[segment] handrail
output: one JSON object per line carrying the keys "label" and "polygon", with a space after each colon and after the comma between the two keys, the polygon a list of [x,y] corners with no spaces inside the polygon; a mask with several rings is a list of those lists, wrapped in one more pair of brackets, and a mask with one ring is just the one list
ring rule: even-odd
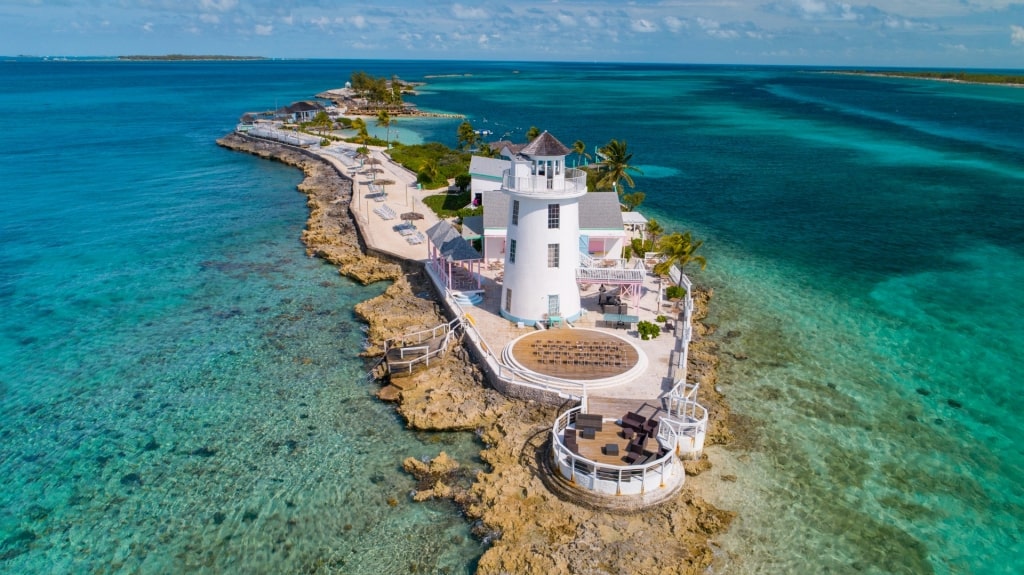
{"label": "handrail", "polygon": [[555,180],[549,180],[544,176],[532,175],[519,177],[511,175],[511,170],[506,170],[502,177],[502,188],[524,195],[548,195],[565,194],[582,195],[586,193],[586,175],[572,175],[566,174],[559,187],[548,187],[549,182],[554,186]]}
{"label": "handrail", "polygon": [[[597,462],[575,453],[564,445],[563,433],[570,423],[575,422],[576,415],[582,410],[582,406],[577,406],[562,413],[555,421],[552,427],[552,443],[557,461],[567,461],[574,479],[577,473],[586,476],[591,476],[596,479],[613,480],[620,491],[623,484],[638,478],[642,484],[650,472],[665,474],[666,466],[671,463],[675,455],[674,449],[675,441],[671,441],[666,444],[672,446],[671,450],[661,443],[662,435],[661,431],[656,437],[660,447],[669,449],[665,455],[653,461],[637,465],[614,465]],[[674,430],[670,429],[666,432],[671,436],[675,435]]]}

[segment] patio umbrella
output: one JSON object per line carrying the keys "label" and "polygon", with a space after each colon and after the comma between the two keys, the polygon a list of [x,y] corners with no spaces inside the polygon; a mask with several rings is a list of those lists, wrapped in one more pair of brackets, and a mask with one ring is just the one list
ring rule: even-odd
{"label": "patio umbrella", "polygon": [[379,165],[383,163],[382,161],[374,157],[372,157],[366,161],[367,164],[374,165]]}
{"label": "patio umbrella", "polygon": [[376,184],[381,186],[386,196],[386,185],[394,185],[396,182],[390,179],[383,179],[379,180],[375,180]]}

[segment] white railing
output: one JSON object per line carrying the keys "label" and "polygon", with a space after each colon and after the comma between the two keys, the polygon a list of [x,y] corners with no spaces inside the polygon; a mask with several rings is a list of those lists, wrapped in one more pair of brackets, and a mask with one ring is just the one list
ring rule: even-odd
{"label": "white railing", "polygon": [[597,462],[572,451],[564,443],[564,430],[574,423],[583,406],[567,410],[557,418],[552,427],[552,443],[555,461],[560,473],[567,479],[588,490],[607,495],[636,495],[645,493],[647,490],[665,487],[668,478],[676,473],[682,473],[673,450],[667,446],[674,445],[675,441],[662,443],[660,432],[657,438],[660,446],[668,450],[665,455],[653,461],[639,465],[616,465]]}
{"label": "white railing", "polygon": [[576,277],[579,281],[611,283],[619,283],[623,282],[636,283],[642,283],[646,274],[643,270],[637,269],[626,269],[610,267],[609,268],[595,267],[582,267],[576,269]]}
{"label": "white railing", "polygon": [[554,193],[561,194],[583,195],[587,192],[586,181],[586,174],[579,170],[567,170],[563,181],[559,182],[560,185],[556,185],[557,180],[550,180],[542,175],[534,175],[518,177],[512,175],[511,170],[506,170],[502,177],[502,184],[504,188],[524,195],[550,195]]}

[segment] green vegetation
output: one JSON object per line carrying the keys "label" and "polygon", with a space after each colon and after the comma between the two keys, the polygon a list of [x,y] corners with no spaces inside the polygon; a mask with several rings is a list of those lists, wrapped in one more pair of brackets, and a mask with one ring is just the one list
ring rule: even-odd
{"label": "green vegetation", "polygon": [[388,112],[387,110],[380,110],[377,115],[376,125],[381,126],[386,128],[386,147],[391,148],[390,137],[390,128],[396,121]]}
{"label": "green vegetation", "polygon": [[383,77],[374,77],[361,71],[351,73],[350,80],[353,91],[360,97],[366,100],[370,107],[396,111],[400,111],[403,107],[402,94],[405,85],[394,75],[390,80]]}
{"label": "green vegetation", "polygon": [[239,56],[217,55],[196,55],[174,54],[166,55],[128,55],[118,56],[118,60],[127,61],[227,61],[254,61],[265,60],[265,57],[257,56]]}
{"label": "green vegetation", "polygon": [[428,189],[437,189],[448,185],[448,180],[468,172],[470,157],[469,153],[464,153],[453,150],[438,142],[432,142],[423,144],[396,147],[391,154],[394,160],[417,174],[417,180]]}
{"label": "green vegetation", "polygon": [[625,206],[627,212],[631,212],[633,211],[642,204],[646,197],[646,193],[639,191],[631,193],[625,193],[620,196],[621,203]]}
{"label": "green vegetation", "polygon": [[646,320],[637,323],[638,332],[642,340],[649,340],[657,337],[661,334],[659,326]]}
{"label": "green vegetation", "polygon": [[667,287],[665,291],[665,295],[668,300],[680,300],[685,297],[687,292],[685,288],[681,286],[676,285],[672,285]]}
{"label": "green vegetation", "polygon": [[423,203],[436,213],[440,218],[446,218],[456,216],[463,217],[483,214],[483,207],[471,208],[467,208],[470,202],[471,192],[467,191],[456,194],[441,194],[428,196],[423,199]]}
{"label": "green vegetation", "polygon": [[694,254],[703,245],[703,241],[693,239],[690,232],[682,233],[676,232],[660,238],[657,245],[659,254],[664,258],[661,262],[655,265],[652,271],[659,275],[667,275],[674,264],[681,270],[687,265],[691,263],[699,264],[702,270],[706,267],[706,261],[704,257]]}
{"label": "green vegetation", "polygon": [[642,171],[630,164],[633,154],[628,151],[626,142],[613,139],[600,149],[602,157],[601,162],[598,166],[598,173],[595,185],[595,190],[617,189],[623,181],[631,188],[636,186],[630,174],[642,175]]}
{"label": "green vegetation", "polygon": [[526,134],[526,138],[528,142],[532,141],[542,133],[539,128],[535,126],[531,126],[528,130]]}
{"label": "green vegetation", "polygon": [[585,143],[581,140],[576,140],[573,144],[573,150],[577,157],[576,165],[578,166],[583,163],[583,159],[592,159],[592,156],[586,152],[586,147]]}
{"label": "green vegetation", "polygon": [[469,192],[472,181],[472,176],[468,173],[463,173],[455,177],[455,184],[458,188],[460,193],[465,193]]}
{"label": "green vegetation", "polygon": [[459,126],[457,130],[457,142],[460,149],[468,149],[473,147],[479,138],[472,125],[468,120],[464,120]]}
{"label": "green vegetation", "polygon": [[1024,85],[1024,76],[1014,75],[958,71],[960,72],[946,71],[901,71],[887,70],[883,71],[875,70],[855,70],[843,73],[862,75],[873,75],[893,77],[918,78],[925,79],[955,81],[988,84],[1017,84]]}

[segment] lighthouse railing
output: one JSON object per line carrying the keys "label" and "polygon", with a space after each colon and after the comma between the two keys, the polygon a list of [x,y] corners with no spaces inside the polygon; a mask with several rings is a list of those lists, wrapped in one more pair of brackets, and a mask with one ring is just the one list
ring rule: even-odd
{"label": "lighthouse railing", "polygon": [[514,176],[511,170],[506,170],[503,175],[503,188],[525,195],[549,195],[553,193],[580,194],[586,193],[586,174],[579,170],[566,170],[566,174],[563,180],[550,180],[541,175]]}

